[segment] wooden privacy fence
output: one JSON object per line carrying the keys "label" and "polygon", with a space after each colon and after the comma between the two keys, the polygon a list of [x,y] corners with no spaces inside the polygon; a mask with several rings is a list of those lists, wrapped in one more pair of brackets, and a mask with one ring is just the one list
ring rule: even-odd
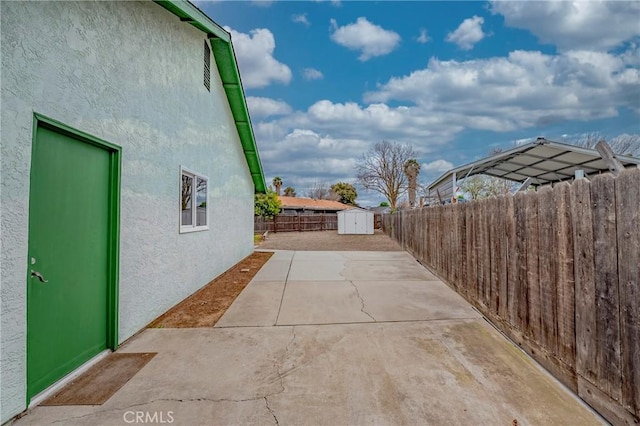
{"label": "wooden privacy fence", "polygon": [[535,192],[522,192],[515,195],[452,205],[432,207],[383,216],[383,230],[473,304],[500,329],[572,390],[614,424],[638,424],[640,409],[640,169],[624,171],[616,178],[608,174],[597,176],[591,182],[582,178],[571,185],[564,183]]}
{"label": "wooden privacy fence", "polygon": [[[337,213],[329,214],[313,214],[291,215],[277,215],[271,219],[266,219],[259,216],[254,216],[254,232],[259,233],[264,233],[265,231],[274,232],[312,231],[333,230],[338,230]],[[374,228],[379,230],[382,226],[382,214],[374,214]]]}
{"label": "wooden privacy fence", "polygon": [[337,214],[313,214],[291,215],[277,215],[272,219],[266,219],[259,216],[254,216],[254,232],[259,233],[264,233],[265,231],[274,232],[312,231],[333,230],[337,230]]}

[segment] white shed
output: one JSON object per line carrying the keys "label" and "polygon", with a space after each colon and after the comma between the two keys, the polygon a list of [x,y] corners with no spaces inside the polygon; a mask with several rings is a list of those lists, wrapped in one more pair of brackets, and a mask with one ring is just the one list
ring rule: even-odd
{"label": "white shed", "polygon": [[374,214],[373,212],[357,208],[351,208],[353,209],[342,210],[337,213],[338,219],[338,234],[374,234]]}

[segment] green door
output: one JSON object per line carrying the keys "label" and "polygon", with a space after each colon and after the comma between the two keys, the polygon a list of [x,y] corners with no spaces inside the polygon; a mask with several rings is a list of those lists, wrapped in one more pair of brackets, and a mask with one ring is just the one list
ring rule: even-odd
{"label": "green door", "polygon": [[28,274],[27,284],[27,391],[29,399],[112,344],[109,339],[110,305],[115,284],[111,262],[113,226],[113,185],[114,161],[113,152],[65,132],[38,125],[33,147],[30,193]]}

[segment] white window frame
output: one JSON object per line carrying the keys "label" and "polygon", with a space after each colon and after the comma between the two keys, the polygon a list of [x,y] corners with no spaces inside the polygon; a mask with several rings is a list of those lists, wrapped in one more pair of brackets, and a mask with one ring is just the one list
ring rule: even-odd
{"label": "white window frame", "polygon": [[[179,222],[179,233],[186,233],[209,230],[210,211],[209,206],[210,206],[209,199],[209,177],[181,166],[180,168],[179,183],[179,201],[178,205],[179,215],[178,214]],[[192,188],[191,203],[192,201],[192,225],[182,225],[182,208],[181,204],[182,190],[182,179],[183,175],[189,176],[194,180],[194,184]],[[196,197],[195,190],[197,179],[204,180],[206,183],[206,216],[205,214],[206,225],[202,226],[197,226],[197,214]]]}

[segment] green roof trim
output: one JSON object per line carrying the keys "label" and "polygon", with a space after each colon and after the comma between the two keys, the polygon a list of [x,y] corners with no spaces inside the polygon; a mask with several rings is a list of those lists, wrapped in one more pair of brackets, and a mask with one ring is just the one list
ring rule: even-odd
{"label": "green roof trim", "polygon": [[187,0],[153,0],[158,4],[178,17],[182,21],[193,26],[206,34],[210,41],[215,61],[222,81],[225,94],[227,98],[255,188],[255,193],[266,193],[266,185],[263,171],[247,106],[246,100],[232,43],[230,34]]}

